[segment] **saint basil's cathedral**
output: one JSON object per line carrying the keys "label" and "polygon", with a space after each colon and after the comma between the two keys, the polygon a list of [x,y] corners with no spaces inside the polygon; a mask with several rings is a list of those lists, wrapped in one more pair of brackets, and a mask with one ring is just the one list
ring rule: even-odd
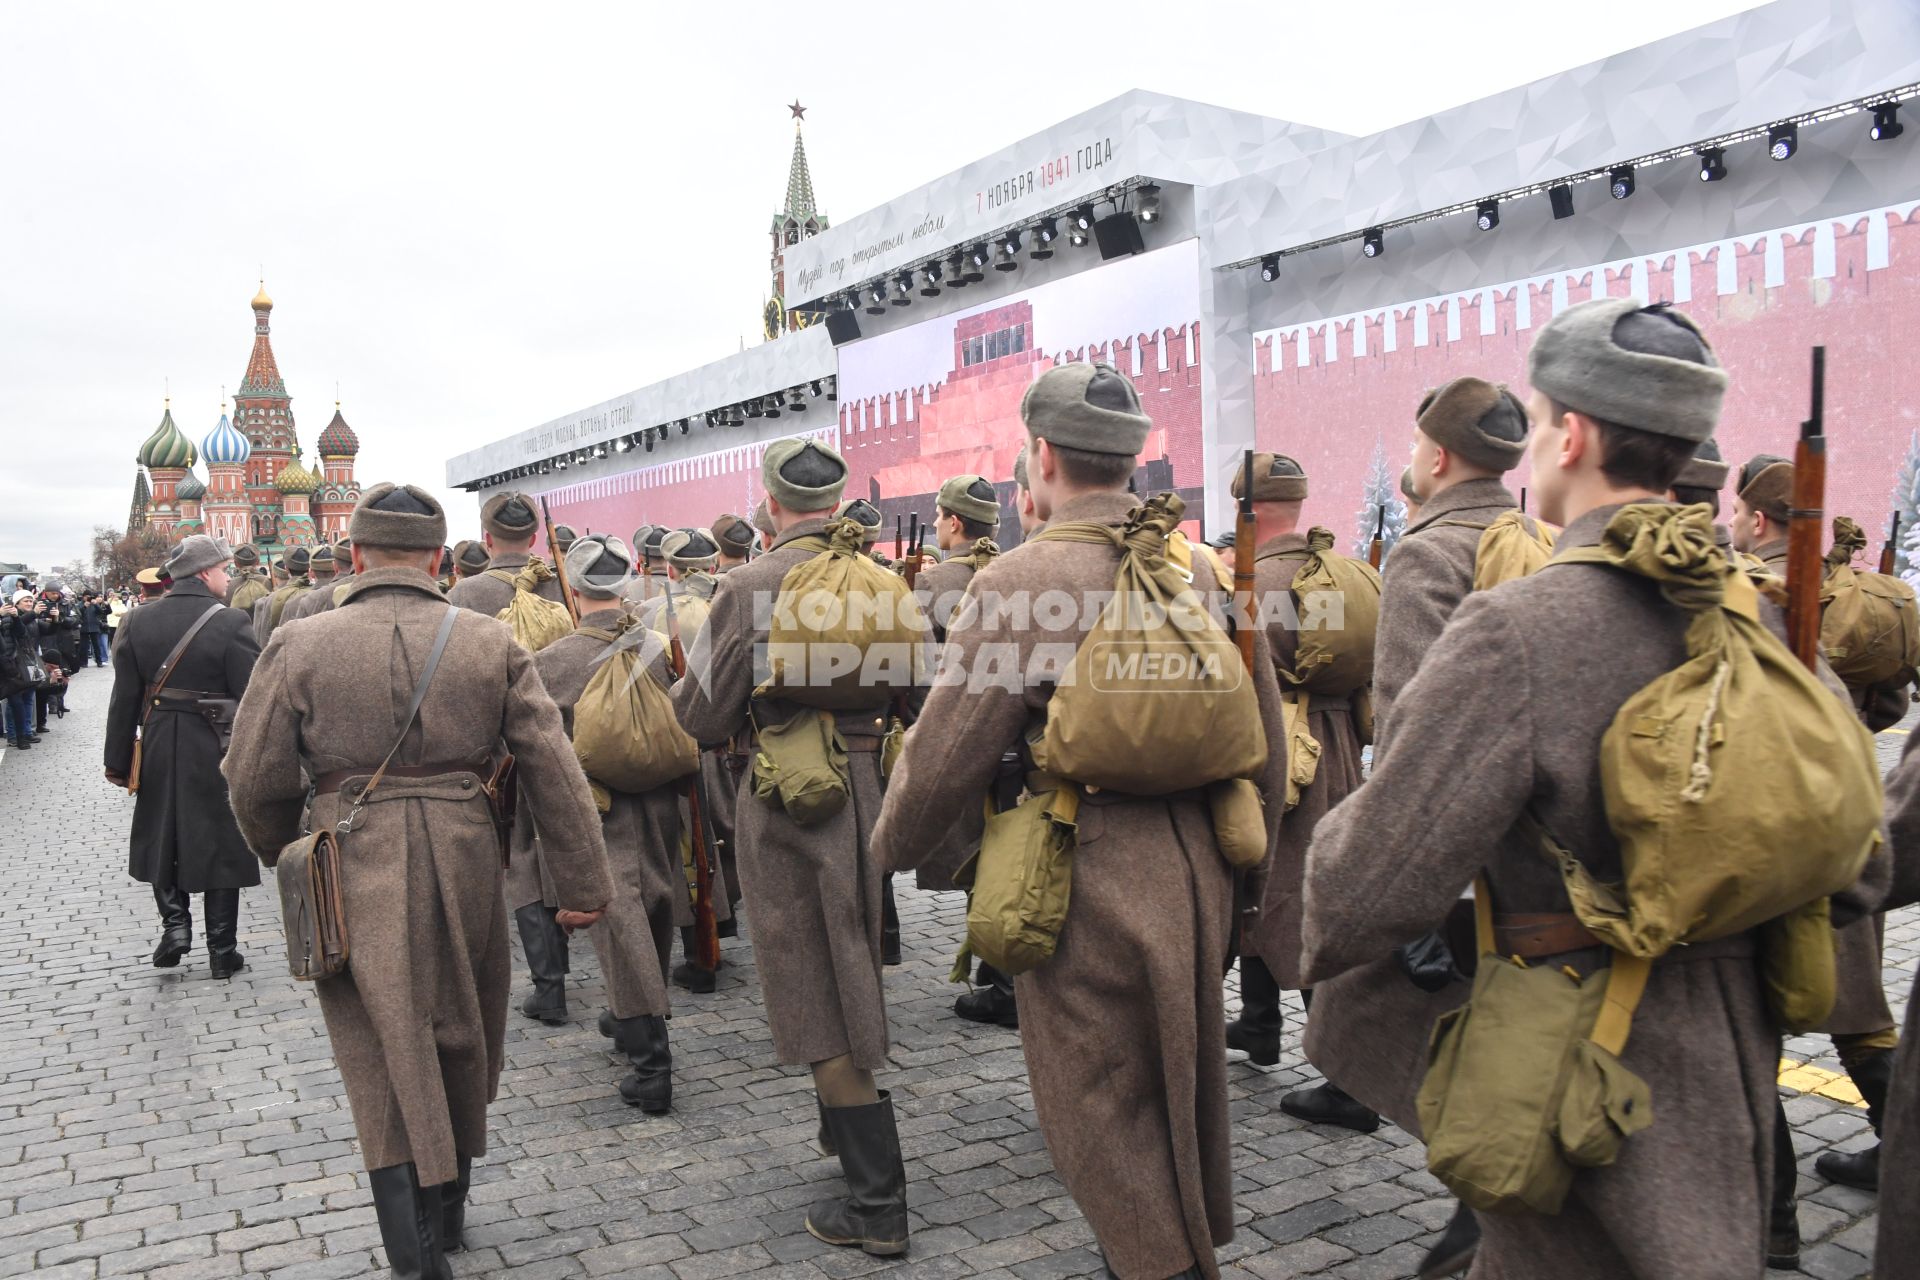
{"label": "saint basil's cathedral", "polygon": [[[287,548],[343,538],[361,490],[353,474],[359,441],[338,408],[316,442],[316,461],[311,469],[303,462],[289,395],[276,363],[269,336],[272,301],[262,287],[251,303],[255,321],[253,348],[229,418],[224,405],[217,422],[197,445],[175,422],[169,402],[157,428],[140,447],[129,533],[144,528],[158,532],[171,542],[202,531],[223,538],[234,548],[251,541],[264,557],[276,557]],[[204,477],[194,470],[204,463]]]}

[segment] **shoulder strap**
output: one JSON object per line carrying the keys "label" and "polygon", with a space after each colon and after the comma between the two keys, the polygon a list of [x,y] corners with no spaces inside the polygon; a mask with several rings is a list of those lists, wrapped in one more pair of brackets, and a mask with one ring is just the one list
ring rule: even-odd
{"label": "shoulder strap", "polygon": [[576,628],[575,634],[584,635],[611,643],[619,638],[614,632],[598,627],[580,626]]}
{"label": "shoulder strap", "polygon": [[[217,603],[212,605],[198,617],[175,645],[157,672],[148,694],[148,714],[166,686],[183,655],[193,640],[213,617],[228,606]],[[146,717],[142,716],[143,725]]]}
{"label": "shoulder strap", "polygon": [[[406,717],[392,746],[366,787],[361,791],[353,806],[356,811],[372,794],[382,780],[393,757],[398,751],[415,720],[433,679],[459,612],[459,606],[448,604],[421,676],[411,698]],[[346,820],[350,824],[352,817],[351,812]]]}
{"label": "shoulder strap", "polygon": [[484,571],[481,576],[494,578],[511,586],[516,586],[516,575],[504,569],[490,569]]}
{"label": "shoulder strap", "polygon": [[1124,535],[1116,527],[1089,521],[1070,521],[1047,525],[1030,537],[1027,541],[1067,541],[1091,544],[1107,544],[1118,546],[1124,543]]}
{"label": "shoulder strap", "polygon": [[1459,527],[1484,532],[1491,527],[1489,523],[1480,523],[1461,520],[1437,520],[1424,527]]}

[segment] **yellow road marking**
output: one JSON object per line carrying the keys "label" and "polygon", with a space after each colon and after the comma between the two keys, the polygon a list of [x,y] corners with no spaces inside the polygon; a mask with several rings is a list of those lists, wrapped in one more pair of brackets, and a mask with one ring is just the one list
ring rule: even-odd
{"label": "yellow road marking", "polygon": [[1865,1107],[1864,1099],[1846,1074],[1783,1057],[1780,1062],[1778,1084],[1801,1094],[1813,1093],[1850,1106]]}

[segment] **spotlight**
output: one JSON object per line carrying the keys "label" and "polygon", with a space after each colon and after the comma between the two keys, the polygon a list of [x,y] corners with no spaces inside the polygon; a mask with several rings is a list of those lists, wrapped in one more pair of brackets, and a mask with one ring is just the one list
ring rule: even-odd
{"label": "spotlight", "polygon": [[868,304],[865,308],[866,313],[872,315],[882,315],[886,313],[888,300],[885,282],[877,282],[868,289],[867,295],[869,300]]}
{"label": "spotlight", "polygon": [[756,418],[764,416],[759,399],[755,398],[746,402],[746,416]]}
{"label": "spotlight", "polygon": [[831,400],[837,400],[837,375],[831,375],[826,379],[827,393],[827,398]]}
{"label": "spotlight", "polygon": [[776,419],[780,417],[783,403],[780,396],[776,395],[764,398],[762,402],[763,416],[769,419]]}
{"label": "spotlight", "polygon": [[1018,232],[1009,232],[999,245],[999,258],[994,264],[996,270],[1007,272],[1015,271],[1019,267],[1018,257],[1021,241]]}
{"label": "spotlight", "polygon": [[1261,264],[1261,278],[1266,282],[1271,283],[1277,279],[1280,273],[1279,258],[1277,254],[1263,258]]}
{"label": "spotlight", "polygon": [[1478,203],[1476,219],[1477,225],[1481,231],[1490,231],[1499,225],[1500,218],[1498,200],[1486,200]]}
{"label": "spotlight", "polygon": [[1094,210],[1090,204],[1078,207],[1069,214],[1069,226],[1071,231],[1084,232],[1090,231],[1094,221]]}
{"label": "spotlight", "polygon": [[1790,160],[1797,151],[1797,125],[1790,123],[1772,126],[1768,131],[1769,153],[1774,162]]}
{"label": "spotlight", "polygon": [[789,389],[787,408],[788,412],[804,412],[807,407],[807,402],[802,390],[798,387]]}
{"label": "spotlight", "polygon": [[1152,223],[1159,220],[1160,212],[1160,188],[1157,184],[1147,183],[1138,188],[1138,196],[1137,215],[1142,223]]}
{"label": "spotlight", "polygon": [[1873,107],[1874,122],[1870,130],[1870,138],[1875,141],[1884,141],[1899,137],[1904,127],[1897,118],[1898,104],[1890,102]]}
{"label": "spotlight", "polygon": [[910,272],[902,272],[895,280],[895,292],[890,304],[896,307],[905,307],[910,305],[915,284],[914,275]]}
{"label": "spotlight", "polygon": [[[939,263],[932,263],[923,268],[922,277],[925,283],[919,292],[924,297],[931,298],[938,297],[941,292],[942,269]],[[813,386],[813,393],[817,395],[819,390],[817,381]]]}
{"label": "spotlight", "polygon": [[947,287],[951,289],[963,288],[970,282],[967,272],[967,265],[963,254],[955,253],[949,257],[945,273]]}
{"label": "spotlight", "polygon": [[985,279],[983,269],[989,261],[991,256],[985,244],[977,244],[964,251],[965,277],[968,283],[978,283]]}
{"label": "spotlight", "polygon": [[740,406],[738,404],[729,407],[729,416],[727,420],[727,425],[737,427],[744,424],[744,419],[741,412]]}
{"label": "spotlight", "polygon": [[593,453],[594,459],[603,459],[608,456],[608,451],[605,444],[600,444],[595,446]]}
{"label": "spotlight", "polygon": [[1553,217],[1557,220],[1572,217],[1575,212],[1571,187],[1564,183],[1548,187],[1548,191]]}
{"label": "spotlight", "polygon": [[1728,172],[1724,159],[1724,149],[1716,147],[1702,148],[1698,153],[1700,161],[1699,176],[1703,182],[1713,182],[1723,180]]}
{"label": "spotlight", "polygon": [[[678,421],[683,434],[687,433],[690,429],[690,419],[684,417]],[[661,432],[664,436],[664,427]]]}
{"label": "spotlight", "polygon": [[1376,258],[1384,254],[1383,230],[1377,227],[1367,229],[1363,234],[1362,251],[1363,255],[1369,258]]}
{"label": "spotlight", "polygon": [[816,397],[822,395],[822,382],[817,379],[810,382],[809,387],[811,394]]}
{"label": "spotlight", "polygon": [[1609,172],[1611,198],[1618,200],[1627,199],[1635,193],[1636,187],[1634,166],[1629,165],[1617,166]]}
{"label": "spotlight", "polygon": [[553,460],[553,467],[559,470],[566,470],[569,464],[566,458],[557,458]]}
{"label": "spotlight", "polygon": [[1032,247],[1029,253],[1029,257],[1036,260],[1044,260],[1052,257],[1055,251],[1051,245],[1058,235],[1057,220],[1051,217],[1040,220],[1032,232]]}

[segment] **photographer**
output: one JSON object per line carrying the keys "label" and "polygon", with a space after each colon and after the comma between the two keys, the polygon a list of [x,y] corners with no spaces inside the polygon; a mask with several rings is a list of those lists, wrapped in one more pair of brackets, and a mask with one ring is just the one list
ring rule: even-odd
{"label": "photographer", "polygon": [[84,595],[80,610],[82,645],[82,666],[89,656],[97,667],[105,667],[110,660],[108,640],[110,609],[105,596],[88,590]]}
{"label": "photographer", "polygon": [[35,693],[26,668],[38,651],[37,629],[31,619],[31,614],[22,612],[23,605],[30,610],[32,606],[31,594],[22,590],[13,600],[0,601],[0,700],[4,700],[8,744],[23,751],[40,739],[33,729]]}

